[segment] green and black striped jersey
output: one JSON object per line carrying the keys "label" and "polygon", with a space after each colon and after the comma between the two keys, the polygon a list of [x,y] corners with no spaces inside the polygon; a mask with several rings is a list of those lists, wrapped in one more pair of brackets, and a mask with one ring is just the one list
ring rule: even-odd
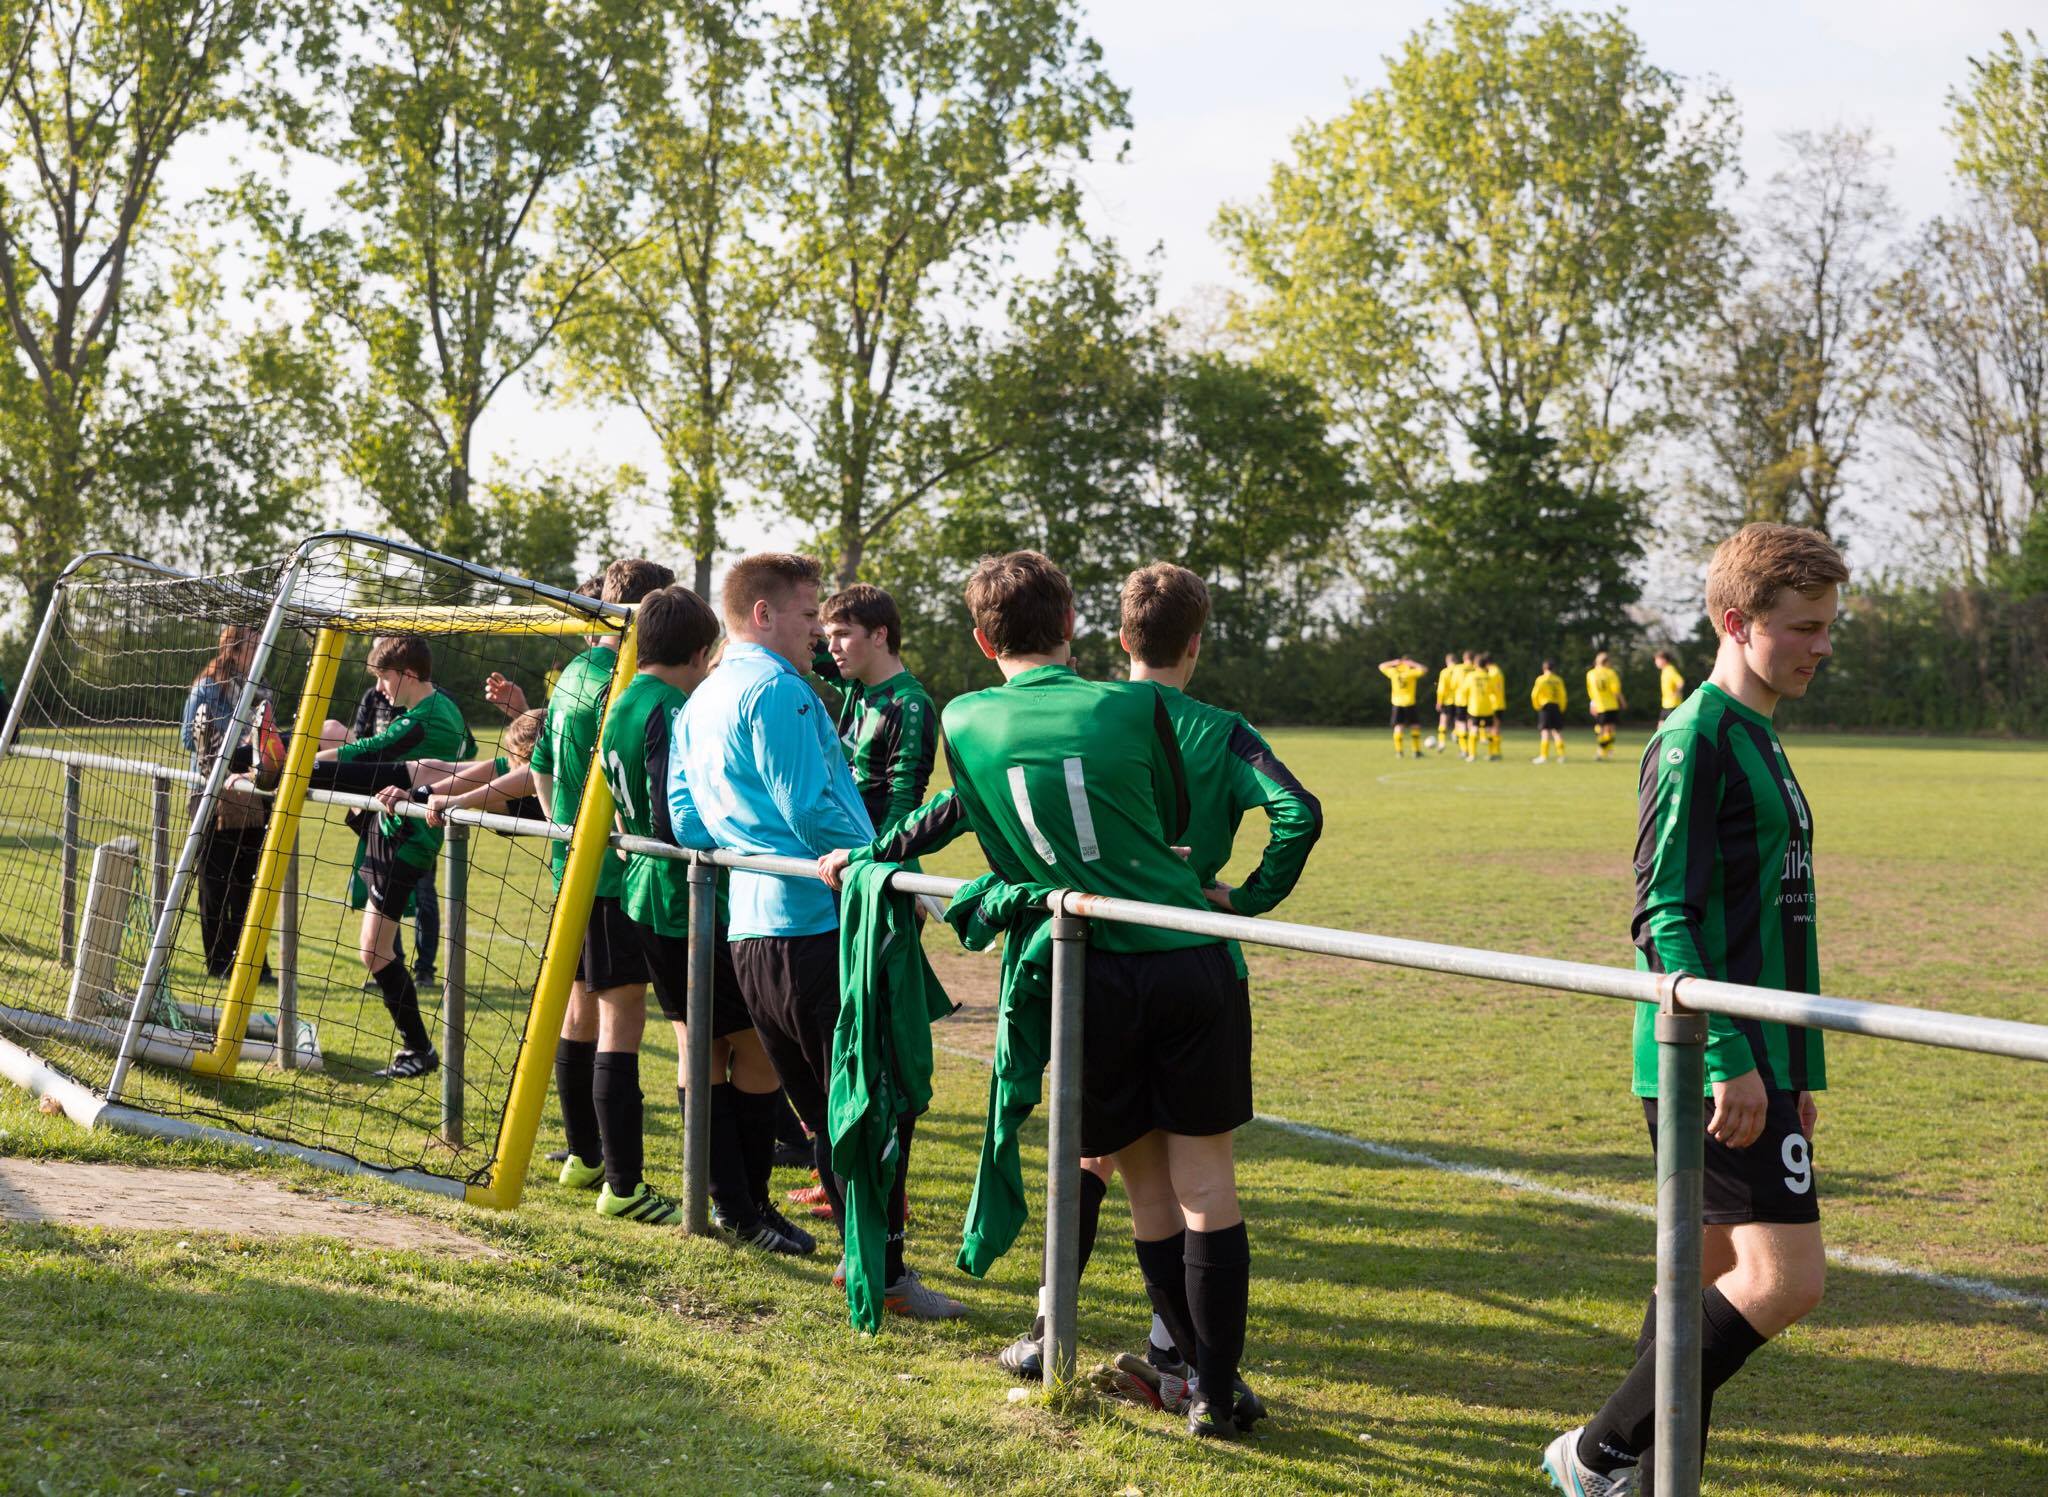
{"label": "green and black striped jersey", "polygon": [[[530,766],[534,773],[551,777],[550,818],[560,824],[574,824],[595,750],[618,656],[614,646],[598,645],[583,651],[563,669],[548,699],[544,729],[536,740]],[[623,867],[616,859],[606,858],[602,866],[596,892],[599,897],[620,897]],[[550,866],[555,883],[560,886],[569,846],[564,840],[550,843]]]}
{"label": "green and black striped jersey", "polygon": [[[955,698],[943,713],[942,730],[953,786],[869,846],[872,857],[893,862],[936,850],[971,828],[992,871],[1008,883],[1048,885],[1101,895],[1207,911],[1195,870],[1172,849],[1185,833],[1190,813],[1186,773],[1164,694],[1152,683],[1086,681],[1065,664],[1024,671],[1006,683]],[[1093,946],[1115,952],[1160,951],[1215,943],[1217,938],[1102,921],[1089,934]]]}
{"label": "green and black striped jersey", "polygon": [[[1808,993],[1819,992],[1812,814],[1769,719],[1707,682],[1672,712],[1645,750],[1640,772],[1635,909],[1631,928],[1639,970],[1690,973],[1722,981]],[[1820,1030],[1710,1015],[1707,1063],[1708,1084],[1759,1071],[1766,1086],[1784,1091],[1823,1090],[1826,1071]],[[1658,1094],[1654,1007],[1644,1004],[1635,1014],[1633,1091],[1644,1098]]]}
{"label": "green and black striped jersey", "polygon": [[1263,809],[1270,821],[1270,838],[1259,866],[1232,893],[1232,908],[1241,915],[1259,915],[1272,909],[1290,894],[1323,827],[1321,807],[1242,716],[1193,698],[1177,688],[1160,685],[1184,762],[1191,811],[1181,842],[1190,848],[1189,864],[1204,887],[1212,886],[1230,857],[1235,836],[1246,811]]}
{"label": "green and black striped jersey", "polygon": [[871,687],[848,681],[850,704],[842,722],[842,738],[860,797],[877,831],[884,833],[921,804],[934,767],[938,727],[937,711],[926,689],[906,669]]}
{"label": "green and black striped jersey", "polygon": [[[605,715],[601,738],[601,763],[614,799],[617,820],[627,835],[670,841],[667,784],[671,719],[687,700],[687,694],[647,672],[637,672]],[[620,899],[624,912],[633,920],[666,935],[685,936],[688,932],[687,864],[636,854],[625,859]]]}
{"label": "green and black striped jersey", "polygon": [[[435,686],[414,706],[395,711],[377,733],[342,744],[335,751],[340,763],[407,762],[420,759],[463,760],[473,756],[477,749],[458,705],[450,695]],[[429,826],[424,820],[388,812],[380,816],[378,826],[401,860],[420,868],[431,868],[444,840],[444,828]]]}

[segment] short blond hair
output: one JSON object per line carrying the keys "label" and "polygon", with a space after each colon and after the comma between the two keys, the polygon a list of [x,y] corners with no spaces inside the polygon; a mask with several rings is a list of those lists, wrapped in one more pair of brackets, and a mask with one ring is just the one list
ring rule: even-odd
{"label": "short blond hair", "polygon": [[1807,527],[1759,522],[1746,525],[1718,545],[1707,568],[1705,590],[1707,613],[1717,635],[1724,633],[1724,614],[1732,609],[1751,622],[1768,614],[1788,588],[1814,599],[1827,587],[1845,584],[1851,573],[1839,550],[1821,532]]}
{"label": "short blond hair", "polygon": [[733,563],[726,573],[721,586],[721,606],[729,626],[742,628],[750,622],[755,604],[764,600],[777,609],[787,607],[800,587],[821,585],[824,573],[823,563],[809,556],[773,552],[752,554]]}

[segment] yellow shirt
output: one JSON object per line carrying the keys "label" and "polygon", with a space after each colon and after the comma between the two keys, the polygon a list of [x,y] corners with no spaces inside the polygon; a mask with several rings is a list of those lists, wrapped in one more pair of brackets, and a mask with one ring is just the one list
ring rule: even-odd
{"label": "yellow shirt", "polygon": [[1659,678],[1662,708],[1667,711],[1678,707],[1683,701],[1686,682],[1681,672],[1674,665],[1667,665],[1661,668]]}
{"label": "yellow shirt", "polygon": [[1464,671],[1463,665],[1454,665],[1445,666],[1437,675],[1435,689],[1436,705],[1442,710],[1456,705],[1460,699],[1460,692]]}
{"label": "yellow shirt", "polygon": [[1485,673],[1489,683],[1490,713],[1503,713],[1507,704],[1507,693],[1502,668],[1497,664],[1487,666]]}
{"label": "yellow shirt", "polygon": [[1490,679],[1484,671],[1474,668],[1465,673],[1459,687],[1459,703],[1470,716],[1483,717],[1491,715],[1491,700]]}
{"label": "yellow shirt", "polygon": [[1392,706],[1412,706],[1416,704],[1417,681],[1428,672],[1423,667],[1403,664],[1394,664],[1381,667],[1383,674],[1390,680],[1391,702]]}
{"label": "yellow shirt", "polygon": [[1562,708],[1567,704],[1567,690],[1561,677],[1552,672],[1544,672],[1536,678],[1531,691],[1531,707],[1538,709],[1550,704]]}
{"label": "yellow shirt", "polygon": [[1586,688],[1591,711],[1595,713],[1613,713],[1620,710],[1621,683],[1618,674],[1610,667],[1595,666],[1586,672]]}

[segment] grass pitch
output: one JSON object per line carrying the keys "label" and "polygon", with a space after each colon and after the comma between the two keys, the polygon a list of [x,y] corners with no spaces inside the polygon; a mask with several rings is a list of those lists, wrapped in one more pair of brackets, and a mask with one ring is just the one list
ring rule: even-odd
{"label": "grass pitch", "polygon": [[[442,1491],[927,1492],[954,1491],[1538,1493],[1541,1444],[1594,1408],[1625,1365],[1651,1275],[1652,1227],[1639,1216],[1436,1169],[1414,1157],[1485,1167],[1623,1206],[1650,1202],[1648,1140],[1627,1088],[1629,1010],[1620,1004],[1275,953],[1253,953],[1259,1106],[1276,1117],[1409,1152],[1406,1158],[1256,1123],[1239,1140],[1256,1271],[1247,1373],[1276,1409],[1257,1439],[1233,1449],[1193,1445],[1165,1418],[1102,1404],[1063,1411],[1011,1401],[990,1356],[1027,1318],[1036,1262],[1021,1247],[982,1285],[950,1270],[985,1096],[985,1028],[964,1015],[949,1027],[913,1173],[913,1262],[974,1308],[968,1321],[856,1339],[820,1262],[790,1263],[609,1223],[538,1176],[520,1212],[500,1218],[306,1170],[282,1172],[301,1188],[377,1199],[456,1222],[504,1256],[463,1262],[325,1243],[8,1227],[0,1237],[6,1491]],[[1708,1484],[1721,1493],[2036,1494],[2048,1487],[2048,1310],[1995,1302],[1918,1278],[1837,1264],[1818,1314],[1768,1349],[1717,1400]],[[1802,736],[1787,745],[1816,812],[1824,983],[1828,992],[2048,1022],[2048,753],[2036,747]],[[1287,918],[1624,965],[1634,822],[1632,762],[1530,767],[1526,738],[1502,765],[1392,759],[1383,733],[1275,733],[1275,747],[1323,799],[1329,828]],[[1816,1155],[1829,1242],[1856,1254],[2048,1298],[2048,1092],[2038,1068],[1833,1035]],[[1135,1346],[1146,1315],[1114,1191],[1081,1302],[1084,1356]],[[0,1091],[0,1152],[247,1167],[246,1156],[83,1134]],[[643,1064],[656,1177],[675,1185],[680,1146],[662,1043]],[[965,990],[989,970],[950,959]]]}

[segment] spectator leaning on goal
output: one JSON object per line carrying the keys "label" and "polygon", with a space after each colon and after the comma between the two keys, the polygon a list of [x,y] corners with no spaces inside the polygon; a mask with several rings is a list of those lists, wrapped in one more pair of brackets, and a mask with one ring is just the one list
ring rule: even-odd
{"label": "spectator leaning on goal", "polygon": [[[680,846],[816,859],[836,848],[865,844],[875,834],[824,704],[802,675],[820,639],[819,563],[807,557],[767,552],[736,561],[723,579],[722,608],[730,639],[718,668],[692,695],[676,719],[669,786],[672,829]],[[815,1138],[817,1165],[837,1223],[845,1232],[844,1196],[832,1172],[827,1114],[835,1028],[840,1014],[839,917],[833,894],[814,879],[735,870],[730,883],[732,955],[747,1008],[791,1100]],[[953,1318],[966,1307],[924,1284],[904,1263],[903,1201],[911,1132],[908,1118],[901,1132],[891,1212],[884,1304],[890,1312],[916,1319]]]}
{"label": "spectator leaning on goal", "polygon": [[[1711,676],[1666,721],[1644,751],[1640,775],[1633,938],[1638,968],[1811,994],[1819,992],[1813,816],[1772,724],[1780,701],[1802,698],[1831,650],[1830,633],[1848,570],[1838,551],[1816,530],[1752,523],[1721,544],[1708,567],[1704,597],[1719,643]],[[1817,1116],[1814,1094],[1826,1086],[1822,1033],[1805,1027],[1708,1017],[1702,1317],[1702,1450],[1715,1392],[1751,1354],[1818,1306],[1826,1274],[1812,1142]],[[1543,1465],[1563,1491],[1590,1497],[1646,1490],[1655,1420],[1655,1294],[1640,1330],[1633,1367],[1593,1419],[1550,1443]],[[1633,1080],[1655,1147],[1659,1110],[1655,1009],[1643,1003],[1635,1016]]]}
{"label": "spectator leaning on goal", "polygon": [[[365,906],[358,951],[400,1035],[402,1048],[377,1075],[394,1078],[418,1077],[434,1071],[441,1062],[422,1020],[414,978],[397,955],[397,923],[410,909],[417,884],[430,873],[445,834],[421,818],[359,810],[348,818],[361,839],[350,899]],[[324,726],[310,787],[371,795],[388,787],[411,788],[411,761],[422,758],[468,759],[476,749],[456,702],[432,683],[432,650],[422,637],[399,635],[375,639],[367,662],[378,686],[398,711],[388,725],[372,737],[349,741],[347,726],[330,719]]]}
{"label": "spectator leaning on goal", "polygon": [[[1136,1254],[1153,1305],[1184,1349],[1192,1343],[1199,1385],[1187,1416],[1193,1434],[1234,1438],[1264,1410],[1236,1378],[1246,1334],[1250,1256],[1235,1186],[1232,1135],[1252,1114],[1249,1005],[1241,956],[1218,938],[1103,921],[1092,930],[1086,959],[1080,1148],[1085,1157],[1113,1157],[1131,1203]],[[998,880],[1029,889],[1063,888],[1207,912],[1201,879],[1174,847],[1191,823],[1187,776],[1166,695],[1152,682],[1086,682],[1069,663],[1075,614],[1071,584],[1049,559],[1034,551],[985,558],[970,576],[966,595],[978,645],[1002,671],[1005,683],[954,699],[942,715],[942,735],[954,784],[901,829],[895,842],[937,847],[971,829]],[[848,857],[837,853],[822,866],[833,879]],[[901,848],[877,844],[876,856],[896,862]]]}
{"label": "spectator leaning on goal", "polygon": [[[248,785],[225,784],[211,824],[206,830],[198,868],[199,919],[206,972],[213,978],[226,977],[230,972],[260,856],[268,816],[267,805]],[[192,756],[192,772],[204,778],[223,751],[229,754],[231,772],[248,772],[253,758],[247,742],[227,744],[233,718],[258,643],[255,629],[231,623],[221,629],[214,655],[194,681],[182,710],[180,742]],[[258,708],[271,702],[270,689],[258,686]],[[275,982],[266,957],[258,981]],[[197,809],[196,787],[187,812]]]}

